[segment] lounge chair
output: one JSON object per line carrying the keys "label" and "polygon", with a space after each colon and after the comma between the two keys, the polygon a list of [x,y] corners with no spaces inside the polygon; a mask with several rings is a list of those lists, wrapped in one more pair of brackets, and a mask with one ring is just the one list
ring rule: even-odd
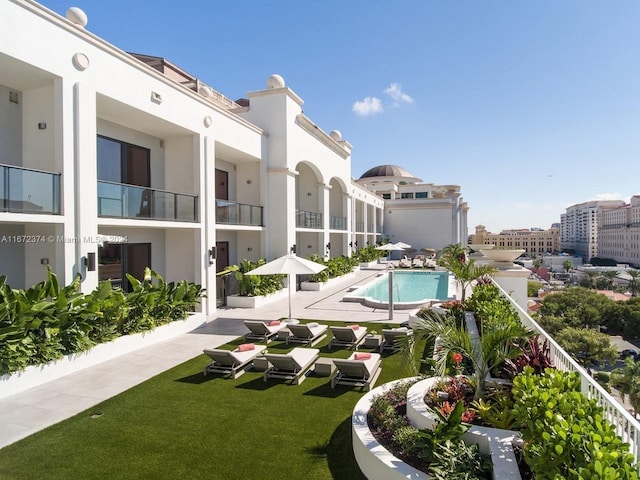
{"label": "lounge chair", "polygon": [[[333,359],[334,363],[337,369],[337,372],[331,381],[331,388],[335,388],[336,385],[341,384],[363,387],[370,391],[377,380],[381,372],[381,355],[376,353],[365,354],[359,353],[353,353],[349,359]],[[370,358],[356,359],[357,356],[364,356]]]}
{"label": "lounge chair", "polygon": [[295,343],[300,343],[309,346],[313,346],[325,338],[327,334],[328,326],[326,325],[320,325],[316,323],[310,323],[306,324],[292,324],[286,325],[292,334],[286,339],[286,344]]}
{"label": "lounge chair", "polygon": [[424,268],[425,264],[424,259],[420,257],[415,257],[412,262],[411,266],[414,268]]}
{"label": "lounge chair", "polygon": [[401,328],[387,329],[382,329],[382,334],[383,338],[380,346],[380,350],[381,354],[384,350],[390,349],[395,350],[397,349],[397,342],[399,338],[410,336],[413,334],[413,331],[406,327],[399,327]]}
{"label": "lounge chair", "polygon": [[311,368],[319,357],[319,349],[296,347],[287,354],[277,354],[265,353],[264,357],[272,366],[265,371],[263,377],[266,383],[270,378],[289,380],[298,386],[306,378],[306,374]]}
{"label": "lounge chair", "polygon": [[404,258],[399,261],[399,267],[404,268],[411,268],[412,264],[412,262],[411,260],[407,258]]}
{"label": "lounge chair", "polygon": [[355,350],[357,350],[358,346],[364,341],[367,333],[367,327],[346,326],[344,327],[336,326],[331,326],[330,329],[334,337],[329,341],[329,349],[331,349],[335,346],[346,346]]}
{"label": "lounge chair", "polygon": [[203,369],[205,377],[209,373],[219,373],[228,375],[232,378],[237,378],[244,373],[246,367],[257,357],[264,352],[266,346],[257,345],[252,349],[244,351],[240,351],[240,347],[232,351],[219,349],[205,349],[202,351],[214,361]]}
{"label": "lounge chair", "polygon": [[281,329],[288,327],[284,322],[280,322],[276,325],[269,325],[269,322],[249,320],[245,320],[244,323],[250,331],[250,332],[244,335],[245,341],[253,340],[260,341],[267,343],[273,339]]}

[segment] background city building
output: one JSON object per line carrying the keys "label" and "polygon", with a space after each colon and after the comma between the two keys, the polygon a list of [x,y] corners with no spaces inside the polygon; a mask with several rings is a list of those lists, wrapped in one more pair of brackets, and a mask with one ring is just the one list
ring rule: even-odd
{"label": "background city building", "polygon": [[554,226],[547,230],[537,229],[522,229],[504,230],[499,233],[495,233],[487,232],[485,225],[479,225],[475,227],[475,234],[470,235],[469,240],[469,244],[493,244],[498,249],[524,249],[527,256],[539,256],[545,254],[554,254],[560,252],[560,234],[558,226]]}

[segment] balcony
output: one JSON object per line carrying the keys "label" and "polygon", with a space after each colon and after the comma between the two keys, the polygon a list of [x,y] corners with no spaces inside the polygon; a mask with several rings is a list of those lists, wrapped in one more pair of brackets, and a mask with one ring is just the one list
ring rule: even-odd
{"label": "balcony", "polygon": [[296,227],[304,228],[321,229],[323,228],[323,218],[321,213],[316,212],[312,212],[301,210],[296,210]]}
{"label": "balcony", "polygon": [[60,214],[60,174],[6,165],[0,165],[0,211],[18,213]]}
{"label": "balcony", "polygon": [[258,226],[263,226],[263,207],[238,203],[226,200],[216,199],[216,223],[220,224],[235,225]]}
{"label": "balcony", "polygon": [[197,222],[197,196],[183,194],[144,187],[104,181],[98,181],[98,216],[102,217],[169,221],[192,222]]}
{"label": "balcony", "polygon": [[337,230],[347,230],[347,218],[345,217],[334,216],[330,216],[330,229]]}
{"label": "balcony", "polygon": [[364,222],[356,222],[355,225],[355,231],[358,232],[364,232]]}

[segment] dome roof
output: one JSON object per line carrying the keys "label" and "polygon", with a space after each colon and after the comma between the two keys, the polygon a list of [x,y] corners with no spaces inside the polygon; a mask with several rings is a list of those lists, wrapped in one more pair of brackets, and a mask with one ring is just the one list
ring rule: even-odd
{"label": "dome roof", "polygon": [[367,170],[359,179],[375,177],[402,177],[415,178],[413,174],[412,174],[405,169],[399,166],[395,165],[380,165]]}

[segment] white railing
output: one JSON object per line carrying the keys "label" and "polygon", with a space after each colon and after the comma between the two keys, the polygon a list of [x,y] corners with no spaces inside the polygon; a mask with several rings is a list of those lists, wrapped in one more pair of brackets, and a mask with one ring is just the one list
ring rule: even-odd
{"label": "white railing", "polygon": [[622,440],[630,445],[630,450],[634,457],[637,464],[640,460],[640,423],[615,399],[587,373],[585,369],[580,365],[545,331],[512,298],[494,280],[494,284],[517,311],[523,325],[531,329],[543,339],[548,342],[552,362],[557,369],[569,372],[577,372],[581,380],[581,391],[589,398],[594,398],[603,409],[605,417],[609,420]]}

